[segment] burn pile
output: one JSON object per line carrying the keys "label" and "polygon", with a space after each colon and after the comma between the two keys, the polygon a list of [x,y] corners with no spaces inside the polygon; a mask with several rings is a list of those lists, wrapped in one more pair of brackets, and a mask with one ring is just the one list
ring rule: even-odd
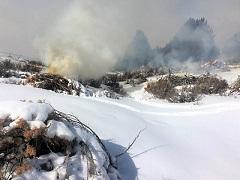
{"label": "burn pile", "polygon": [[61,93],[65,93],[71,95],[75,95],[79,96],[81,91],[81,84],[76,81],[72,81],[74,80],[67,79],[58,75],[51,74],[45,73],[41,73],[37,74],[34,74],[30,76],[26,79],[25,84],[28,84],[34,86],[32,87],[40,88],[48,90],[51,90],[55,92]]}
{"label": "burn pile", "polygon": [[[0,127],[0,180],[21,179],[33,179],[30,177],[37,177],[48,180],[57,179],[110,179],[117,180],[121,178],[114,164],[108,151],[96,133],[89,127],[84,124],[74,116],[68,115],[54,109],[50,105],[43,103],[21,102],[13,102],[9,103],[6,103],[4,108],[0,107],[1,116]],[[15,106],[21,106],[21,112],[25,112],[27,114],[14,114],[11,110]],[[30,108],[32,112],[25,111]]]}
{"label": "burn pile", "polygon": [[10,56],[5,57],[1,57],[0,64],[1,69],[0,70],[0,83],[10,84],[25,85],[29,85],[34,87],[53,91],[57,93],[62,93],[70,95],[82,96],[102,96],[117,99],[124,94],[124,92],[115,75],[107,75],[97,79],[80,80],[80,79],[76,80],[70,79],[60,75],[51,73],[44,73],[49,70],[48,67],[43,65],[39,62],[32,61],[23,59],[20,59],[16,57]]}

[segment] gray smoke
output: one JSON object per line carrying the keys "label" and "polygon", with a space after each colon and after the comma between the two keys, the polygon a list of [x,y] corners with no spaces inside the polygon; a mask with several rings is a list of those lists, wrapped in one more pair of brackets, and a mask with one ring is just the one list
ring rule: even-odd
{"label": "gray smoke", "polygon": [[[174,37],[165,47],[161,49],[159,53],[160,53],[164,61],[164,63],[169,64],[173,64],[175,61],[180,62],[192,61],[193,62],[202,62],[212,60],[218,58],[219,54],[219,51],[215,43],[213,31],[204,18],[198,19],[196,19],[190,18],[182,27],[177,33]],[[158,58],[156,58],[155,61],[158,61]]]}
{"label": "gray smoke", "polygon": [[128,46],[126,51],[122,59],[120,60],[119,61],[116,66],[117,69],[127,71],[131,70],[136,69],[142,66],[147,65],[152,61],[153,57],[153,51],[150,45],[148,40],[143,31],[139,30],[138,29],[133,39]]}
{"label": "gray smoke", "polygon": [[234,36],[228,40],[225,44],[224,48],[223,49],[223,53],[226,59],[228,60],[232,60],[238,62],[240,62],[240,32],[235,34],[234,35]]}
{"label": "gray smoke", "polygon": [[[219,51],[215,44],[214,35],[213,31],[204,18],[196,19],[190,18],[180,29],[169,43],[166,44],[165,47],[152,49],[146,36],[142,31],[138,31],[132,41],[129,45],[122,59],[119,63],[118,67],[126,71],[138,68],[142,66],[146,65],[154,67],[169,66],[169,67],[176,66],[176,67],[183,66],[195,66],[196,63],[200,63],[216,59],[219,55]],[[192,62],[195,65],[191,65]]]}

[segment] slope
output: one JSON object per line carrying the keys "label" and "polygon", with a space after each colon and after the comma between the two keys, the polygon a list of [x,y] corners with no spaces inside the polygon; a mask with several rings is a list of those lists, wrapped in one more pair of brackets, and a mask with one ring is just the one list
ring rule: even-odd
{"label": "slope", "polygon": [[240,113],[240,99],[232,97],[223,97],[213,96],[204,98],[199,105],[189,104],[169,104],[164,102],[138,101],[126,98],[118,100],[103,98],[97,98],[77,97],[60,94],[40,89],[35,89],[31,87],[0,84],[0,101],[27,99],[35,100],[44,99],[50,103],[57,109],[76,116],[96,131],[104,141],[106,145],[113,154],[117,154],[123,150],[132,140],[141,129],[145,128],[139,139],[134,145],[130,152],[119,159],[119,171],[123,175],[123,179],[162,180],[170,179],[168,180],[182,179],[189,180],[193,179],[197,180],[214,179],[236,179],[240,178],[240,173],[238,168],[240,165],[240,146],[239,142],[240,132],[240,124],[238,120]]}

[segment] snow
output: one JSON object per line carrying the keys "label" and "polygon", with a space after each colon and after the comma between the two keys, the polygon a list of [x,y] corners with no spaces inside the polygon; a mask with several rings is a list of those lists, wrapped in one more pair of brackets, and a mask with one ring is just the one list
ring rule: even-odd
{"label": "snow", "polygon": [[[1,111],[0,118],[3,119],[7,117],[5,116],[7,116],[12,119],[21,119],[21,118],[27,121],[45,121],[50,113],[53,111],[52,107],[49,105],[36,103],[19,101],[17,102],[13,101],[10,101],[6,102],[0,102],[0,113]],[[5,93],[0,93],[4,96]]]}
{"label": "snow", "polygon": [[226,79],[229,84],[235,83],[233,82],[236,81],[238,77],[240,74],[240,69],[237,65],[236,67],[229,68],[231,69],[228,71],[218,72],[218,75],[224,79]]}
{"label": "snow", "polygon": [[45,127],[47,126],[41,121],[28,121],[28,125],[31,127],[29,128],[33,130],[34,129],[46,128]]}
{"label": "snow", "polygon": [[21,84],[22,83],[22,79],[14,77],[10,77],[12,78],[0,78],[0,83],[11,84]]}
{"label": "snow", "polygon": [[[51,155],[41,156],[36,163],[42,163],[42,164],[50,161],[51,160],[55,169],[52,171],[46,172],[48,171],[44,171],[40,173],[39,171],[35,169],[36,170],[29,171],[17,179],[15,180],[19,180],[31,179],[34,177],[35,180],[51,180],[60,179],[64,180],[64,178],[67,174],[71,174],[69,177],[70,180],[73,179],[77,180],[84,179],[87,175],[87,171],[88,167],[84,164],[87,164],[86,159],[82,158],[80,154],[80,153],[68,158],[68,167],[66,163],[65,164],[66,157],[58,154],[53,153],[49,154]],[[101,172],[101,170],[99,170],[102,174],[105,179],[109,179],[107,175],[106,177],[106,172]],[[97,178],[100,180],[104,179],[100,177],[99,177]]]}
{"label": "snow", "polygon": [[[68,86],[74,88],[71,90],[71,94],[77,96],[83,96],[90,97],[88,96],[101,97],[106,97],[111,98],[118,99],[122,96],[118,94],[109,89],[106,85],[102,85],[102,87],[100,88],[96,88],[88,86],[86,87],[77,81],[70,79],[66,79],[69,81]],[[36,84],[29,82],[28,77],[33,76],[36,74],[31,74],[26,72],[12,71],[13,73],[19,75],[16,77],[4,78],[0,78],[0,84],[6,84],[23,85],[35,87]],[[57,90],[58,93],[69,94],[69,92],[60,90]]]}
{"label": "snow", "polygon": [[[129,154],[126,154],[118,159],[119,171],[123,178],[127,180],[137,179],[144,180],[164,180],[168,179],[173,180],[197,180],[216,179],[220,180],[233,179],[240,179],[240,173],[239,169],[240,163],[240,122],[238,118],[240,115],[240,98],[231,96],[206,96],[198,104],[194,103],[182,104],[170,104],[163,101],[145,100],[130,98],[125,98],[118,100],[105,98],[79,97],[60,94],[40,89],[35,89],[31,87],[21,86],[6,84],[0,84],[0,112],[4,112],[1,117],[8,115],[13,117],[17,117],[21,114],[30,121],[34,120],[43,121],[46,117],[35,113],[36,108],[42,114],[51,112],[51,108],[47,106],[36,107],[29,102],[16,102],[16,100],[26,99],[36,101],[40,99],[44,100],[49,103],[55,108],[66,113],[73,114],[90,127],[103,139],[105,144],[113,155],[121,153],[131,142],[140,130],[145,128],[139,138],[130,150]],[[47,174],[47,173],[35,179],[52,179],[57,174]],[[81,175],[77,175],[77,166],[74,171],[76,172],[70,179],[80,179]],[[104,160],[97,154],[99,164],[104,164]],[[71,161],[80,161],[79,157],[73,156]],[[62,157],[58,155],[54,155],[57,163]],[[27,177],[32,177],[37,174],[32,172]],[[69,133],[63,133],[69,137],[74,138]],[[90,138],[88,143],[95,143]],[[95,152],[99,151],[97,146]],[[60,168],[59,171],[64,172]]]}
{"label": "snow", "polygon": [[71,141],[72,141],[75,137],[73,133],[63,122],[59,122],[54,120],[50,120],[48,123],[47,128],[48,126],[47,135],[48,137],[52,138],[56,137],[59,137],[66,140]]}

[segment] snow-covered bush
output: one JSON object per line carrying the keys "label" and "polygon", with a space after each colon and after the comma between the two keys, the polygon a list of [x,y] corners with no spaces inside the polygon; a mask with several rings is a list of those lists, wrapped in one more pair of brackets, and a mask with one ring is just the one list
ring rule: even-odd
{"label": "snow-covered bush", "polygon": [[2,102],[0,105],[0,180],[6,180],[11,179],[18,180],[33,179],[33,177],[37,179],[53,180],[58,179],[78,180],[81,179],[120,179],[120,176],[115,167],[110,155],[100,139],[90,128],[82,123],[76,118],[73,116],[65,114],[54,109],[50,105],[43,103],[17,102]]}

